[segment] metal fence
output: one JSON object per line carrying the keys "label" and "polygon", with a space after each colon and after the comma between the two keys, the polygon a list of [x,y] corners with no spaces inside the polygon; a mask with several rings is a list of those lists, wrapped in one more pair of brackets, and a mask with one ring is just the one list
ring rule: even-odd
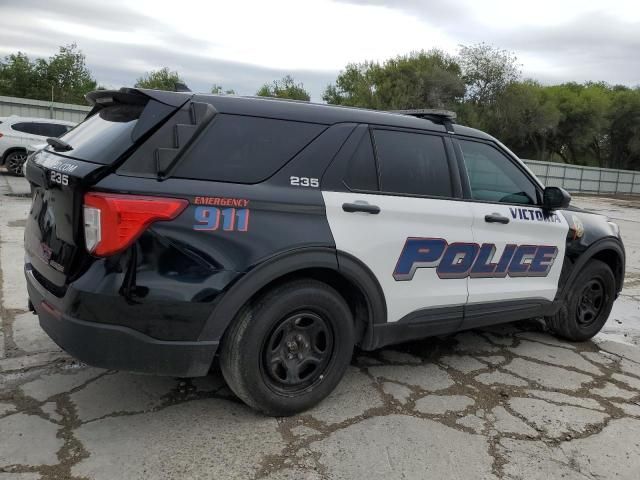
{"label": "metal fence", "polygon": [[608,194],[640,194],[640,172],[625,170],[598,168],[532,160],[522,160],[545,186],[558,186],[575,193]]}
{"label": "metal fence", "polygon": [[88,106],[44,101],[12,97],[0,96],[0,117],[15,115],[23,117],[31,117],[64,120],[75,122],[81,122],[91,108]]}

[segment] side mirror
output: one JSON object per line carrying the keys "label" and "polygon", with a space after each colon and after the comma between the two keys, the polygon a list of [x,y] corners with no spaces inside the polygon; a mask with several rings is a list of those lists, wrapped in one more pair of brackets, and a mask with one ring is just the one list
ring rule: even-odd
{"label": "side mirror", "polygon": [[562,188],[558,187],[545,187],[543,194],[543,208],[549,210],[566,208],[569,206],[571,199],[571,195],[567,191]]}

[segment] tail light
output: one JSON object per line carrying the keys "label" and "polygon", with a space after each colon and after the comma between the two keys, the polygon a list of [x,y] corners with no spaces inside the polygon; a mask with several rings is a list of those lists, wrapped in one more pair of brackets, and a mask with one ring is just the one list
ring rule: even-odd
{"label": "tail light", "polygon": [[108,256],[122,251],[131,245],[150,224],[157,221],[171,220],[177,217],[186,207],[188,203],[185,199],[165,198],[133,195],[98,193],[85,193],[84,200],[84,227],[86,248],[91,253],[98,256]]}

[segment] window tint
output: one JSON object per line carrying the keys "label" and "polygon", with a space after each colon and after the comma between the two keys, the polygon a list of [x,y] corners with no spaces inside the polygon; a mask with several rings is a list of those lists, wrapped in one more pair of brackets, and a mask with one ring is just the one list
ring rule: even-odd
{"label": "window tint", "polygon": [[380,190],[388,192],[427,195],[431,196],[448,197],[452,196],[451,180],[444,145],[442,138],[438,136],[386,130],[375,130],[374,135],[380,178]]}
{"label": "window tint", "polygon": [[266,179],[283,166],[325,128],[323,125],[237,115],[219,115],[203,133],[178,166],[175,172],[175,177],[244,183],[257,183]]}
{"label": "window tint", "polygon": [[367,131],[361,140],[355,152],[351,158],[348,165],[344,181],[350,189],[359,190],[367,190],[374,191],[378,190],[378,181],[373,149],[369,132]]}
{"label": "window tint", "polygon": [[39,131],[38,124],[31,122],[24,122],[20,123],[12,124],[11,128],[16,131],[24,133],[36,135],[40,135]]}
{"label": "window tint", "polygon": [[474,200],[521,204],[538,204],[536,187],[518,167],[508,158],[492,146],[483,143],[461,140],[459,142],[461,146],[470,182],[472,196]]}

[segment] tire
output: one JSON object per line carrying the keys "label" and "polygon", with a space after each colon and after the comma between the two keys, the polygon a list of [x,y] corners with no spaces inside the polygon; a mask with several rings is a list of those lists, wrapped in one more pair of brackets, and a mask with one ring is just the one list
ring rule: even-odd
{"label": "tire", "polygon": [[289,416],[312,407],[331,393],[343,376],[350,362],[355,342],[354,321],[349,307],[336,290],[321,282],[310,279],[303,279],[285,283],[267,292],[241,311],[224,336],[220,354],[220,366],[224,377],[231,390],[250,407],[272,416]]}
{"label": "tire", "polygon": [[602,261],[593,259],[580,271],[566,297],[564,304],[556,314],[545,319],[548,327],[557,335],[565,339],[578,342],[585,341],[593,337],[602,329],[610,314],[615,298],[615,277],[610,267]]}
{"label": "tire", "polygon": [[27,158],[27,152],[19,150],[18,151],[14,151],[7,155],[4,163],[7,171],[13,175],[18,176],[22,176],[23,169],[23,165]]}

